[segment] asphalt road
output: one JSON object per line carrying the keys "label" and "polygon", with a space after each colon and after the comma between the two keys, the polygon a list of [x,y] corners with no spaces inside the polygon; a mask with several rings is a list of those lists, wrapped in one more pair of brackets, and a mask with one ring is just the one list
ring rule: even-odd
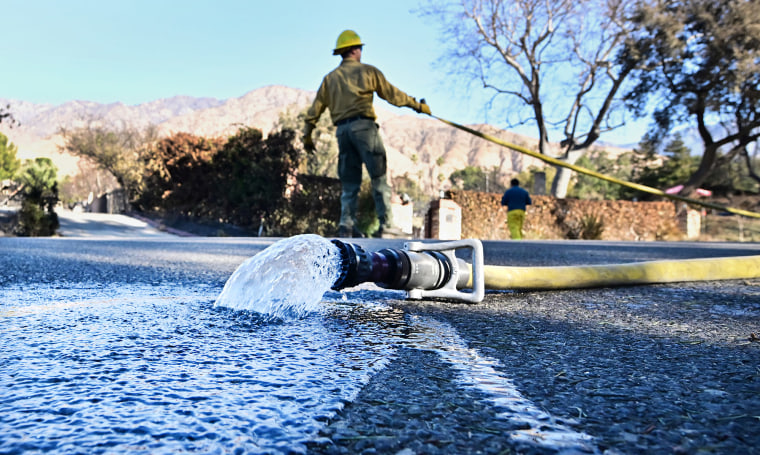
{"label": "asphalt road", "polygon": [[[409,301],[381,289],[368,294],[407,318],[437,321],[452,329],[460,343],[487,363],[494,386],[466,392],[461,379],[462,368],[449,349],[437,350],[439,361],[426,357],[430,350],[403,349],[342,411],[325,424],[322,441],[309,448],[313,453],[514,453],[714,453],[760,453],[760,279],[575,290],[515,292],[489,290],[483,303],[474,305],[445,301]],[[218,291],[237,266],[278,239],[238,238],[178,238],[141,223],[119,217],[61,218],[61,239],[0,238],[0,305],[12,305],[11,296],[20,289],[38,294],[43,302],[47,292],[76,294],[81,283],[97,283],[101,293],[165,285]],[[528,266],[621,263],[649,260],[748,255],[760,254],[760,244],[712,243],[641,243],[577,241],[536,241],[508,242],[484,241],[486,264]],[[518,437],[519,427],[509,434],[503,389],[512,387],[528,402],[524,407],[549,414],[548,433],[558,425],[592,439],[581,449],[546,440],[539,427],[533,435]],[[465,424],[444,413],[438,430],[430,424],[441,403],[457,403],[455,411],[477,405]],[[368,250],[403,247],[401,241],[363,239],[358,242]],[[347,291],[343,298],[361,304],[368,296]],[[389,421],[404,420],[403,427]]]}

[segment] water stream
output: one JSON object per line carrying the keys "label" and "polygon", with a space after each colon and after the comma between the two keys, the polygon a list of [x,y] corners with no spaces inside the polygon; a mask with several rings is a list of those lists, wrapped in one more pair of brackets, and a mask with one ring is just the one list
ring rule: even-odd
{"label": "water stream", "polygon": [[402,292],[370,289],[340,293],[329,290],[337,272],[337,251],[329,241],[316,236],[300,236],[278,242],[239,266],[222,290],[215,286],[134,285],[109,290],[97,283],[59,283],[36,286],[34,291],[10,285],[0,289],[0,453],[302,453],[334,413],[353,400],[365,384],[391,360],[399,347],[437,351],[458,373],[462,387],[483,390],[500,410],[498,417],[526,422],[529,429],[510,436],[517,441],[591,453],[589,436],[569,430],[525,400],[498,370],[498,362],[469,349],[453,327],[430,318],[405,314],[382,302],[404,297]]}
{"label": "water stream", "polygon": [[338,278],[340,259],[339,249],[325,238],[310,233],[281,240],[241,264],[228,280],[214,305],[240,310],[252,311],[274,318],[297,318],[320,310],[322,297]]}

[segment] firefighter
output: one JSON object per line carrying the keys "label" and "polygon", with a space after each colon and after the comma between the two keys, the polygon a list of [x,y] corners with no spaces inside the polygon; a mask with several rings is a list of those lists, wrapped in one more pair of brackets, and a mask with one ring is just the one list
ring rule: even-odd
{"label": "firefighter", "polygon": [[527,205],[531,205],[532,201],[528,192],[520,186],[520,182],[517,178],[513,178],[510,182],[510,188],[504,192],[501,201],[501,206],[507,206],[507,222],[510,235],[513,240],[521,240],[523,233],[523,227]]}
{"label": "firefighter", "polygon": [[339,148],[338,175],[342,185],[341,210],[338,237],[364,237],[357,227],[356,211],[358,195],[362,178],[362,165],[366,166],[372,185],[372,194],[380,227],[372,237],[385,238],[402,236],[402,232],[394,226],[390,207],[391,189],[387,181],[387,157],[379,132],[373,105],[373,94],[377,93],[379,97],[398,107],[408,107],[419,113],[432,114],[424,100],[418,101],[388,82],[381,71],[375,67],[361,62],[363,44],[357,32],[346,30],[339,35],[333,54],[341,56],[342,60],[339,66],[324,77],[312,105],[306,114],[303,141],[306,151],[314,151],[312,132],[325,109],[329,108],[332,122],[337,128],[336,134]]}

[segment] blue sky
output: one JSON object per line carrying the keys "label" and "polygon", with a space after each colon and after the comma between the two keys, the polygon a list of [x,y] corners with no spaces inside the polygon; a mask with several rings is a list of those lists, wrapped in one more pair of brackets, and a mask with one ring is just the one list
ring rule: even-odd
{"label": "blue sky", "polygon": [[[252,90],[269,85],[281,85],[315,91],[323,76],[340,62],[331,53],[339,32],[348,28],[356,30],[366,44],[362,61],[378,66],[393,84],[413,96],[426,99],[436,115],[460,123],[489,123],[503,127],[493,113],[486,114],[484,106],[487,95],[477,88],[464,89],[435,64],[444,51],[438,24],[418,14],[419,0],[354,1],[248,0],[0,0],[4,37],[0,42],[0,97],[39,103],[60,104],[74,99],[104,103],[119,102],[131,105],[179,95],[224,99],[239,97]],[[521,133],[535,136],[532,129],[526,128]]]}

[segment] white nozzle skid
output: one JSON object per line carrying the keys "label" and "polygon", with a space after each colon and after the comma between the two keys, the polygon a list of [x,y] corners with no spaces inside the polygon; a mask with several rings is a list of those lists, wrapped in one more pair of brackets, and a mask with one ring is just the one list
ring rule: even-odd
{"label": "white nozzle skid", "polygon": [[[419,252],[436,251],[441,253],[447,257],[452,267],[450,279],[441,286],[435,289],[407,289],[407,294],[410,299],[420,299],[429,297],[454,299],[477,304],[483,300],[485,291],[483,270],[484,264],[482,243],[474,238],[456,241],[433,243],[411,242],[406,243],[405,247],[408,251]],[[455,257],[455,252],[459,249],[470,249],[472,257],[472,293],[459,290],[470,281],[469,271],[466,262]]]}

